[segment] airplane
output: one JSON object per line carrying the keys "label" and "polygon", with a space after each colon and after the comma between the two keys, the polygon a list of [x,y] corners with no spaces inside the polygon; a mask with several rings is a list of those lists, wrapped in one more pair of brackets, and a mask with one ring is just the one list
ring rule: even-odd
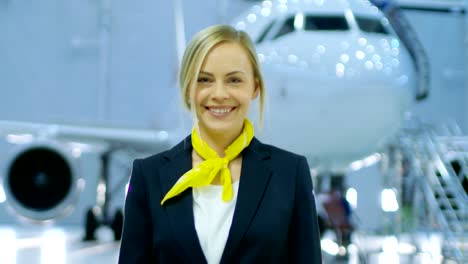
{"label": "airplane", "polygon": [[385,147],[399,131],[405,112],[408,111],[414,98],[422,97],[427,91],[416,91],[416,75],[410,55],[383,14],[369,2],[364,0],[337,1],[286,1],[264,1],[244,13],[233,23],[238,28],[244,30],[256,41],[258,54],[262,64],[262,70],[266,77],[266,85],[270,100],[265,125],[265,140],[295,151],[307,156],[312,165],[323,171],[342,171],[353,162],[360,160]]}
{"label": "airplane", "polygon": [[[312,168],[318,171],[340,173],[376,162],[379,158],[375,153],[383,150],[392,140],[401,128],[405,113],[410,109],[412,102],[426,97],[428,90],[416,90],[416,75],[410,55],[384,15],[367,0],[285,0],[267,1],[255,5],[233,21],[232,25],[247,32],[256,43],[257,51],[267,88],[267,104],[264,127],[258,134],[260,139],[306,156]],[[98,191],[104,189],[105,195],[98,207],[102,210],[99,218],[94,207],[86,212],[86,237],[91,240],[99,223],[113,226],[116,239],[120,238],[122,214],[119,210],[111,221],[107,201],[112,197],[106,185],[110,178],[108,164],[110,156],[116,151],[130,149],[139,154],[161,151],[175,144],[182,137],[175,131],[162,131],[140,130],[2,121],[0,125],[0,132],[4,137],[6,144],[15,146],[1,160],[0,204],[5,201],[15,214],[24,219],[42,223],[58,220],[71,212],[83,187],[83,181],[77,171],[77,167],[85,167],[84,162],[78,162],[85,151],[97,152],[100,165]],[[16,188],[27,183],[31,191],[43,187],[54,181],[65,190],[57,194],[57,190],[47,189],[40,194],[46,195],[42,202],[30,196],[21,196],[25,190]],[[18,174],[12,174],[17,168],[29,168],[28,174],[19,180]],[[59,163],[63,171],[51,169]],[[68,175],[68,181],[61,179],[61,175]]]}

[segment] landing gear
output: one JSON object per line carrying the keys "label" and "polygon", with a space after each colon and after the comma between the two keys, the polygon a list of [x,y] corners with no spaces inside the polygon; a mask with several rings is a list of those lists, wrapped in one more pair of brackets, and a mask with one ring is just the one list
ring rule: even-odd
{"label": "landing gear", "polygon": [[95,241],[96,239],[95,233],[98,227],[103,226],[109,226],[112,230],[114,235],[114,239],[117,241],[121,239],[122,235],[123,225],[123,213],[122,209],[117,209],[114,215],[113,219],[103,219],[97,216],[93,208],[89,208],[86,214],[85,221],[85,236],[83,237],[83,241]]}
{"label": "landing gear", "polygon": [[118,209],[115,214],[111,226],[112,229],[114,234],[114,239],[117,240],[121,240],[123,227],[123,219],[124,221],[123,211],[120,209]]}
{"label": "landing gear", "polygon": [[96,240],[95,233],[95,232],[98,227],[98,221],[96,216],[94,213],[92,208],[91,208],[87,210],[87,211],[85,219],[85,235],[83,239],[83,241],[92,241]]}
{"label": "landing gear", "polygon": [[[122,208],[118,208],[115,212],[113,218],[109,217],[110,213],[110,201],[112,200],[115,190],[108,190],[107,186],[109,178],[109,172],[110,156],[114,151],[111,149],[101,154],[101,177],[99,185],[97,189],[97,196],[101,198],[97,198],[97,205],[88,209],[85,218],[85,235],[83,239],[85,241],[91,241],[96,240],[95,232],[99,226],[107,226],[111,228],[114,234],[114,240],[120,240],[122,236],[123,225],[124,217]],[[118,185],[116,190],[120,191],[128,180],[124,179]]]}

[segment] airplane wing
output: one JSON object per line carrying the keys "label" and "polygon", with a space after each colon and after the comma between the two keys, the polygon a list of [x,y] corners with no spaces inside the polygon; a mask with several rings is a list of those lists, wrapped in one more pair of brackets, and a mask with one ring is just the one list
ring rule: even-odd
{"label": "airplane wing", "polygon": [[[129,160],[138,156],[161,152],[175,144],[178,139],[175,133],[146,129],[119,128],[96,126],[86,126],[8,121],[0,121],[0,204],[4,203],[13,215],[28,222],[45,223],[65,217],[72,219],[77,223],[81,222],[83,210],[99,207],[102,221],[105,225],[108,218],[109,202],[117,195],[123,193],[128,180],[130,165]],[[120,173],[112,171],[111,161],[120,150],[129,154],[123,167],[128,168]],[[83,196],[94,197],[89,205],[82,205],[78,202]],[[68,215],[74,211],[80,211],[78,216]],[[110,182],[118,182],[117,187],[113,186]],[[77,206],[86,206],[78,210]],[[122,200],[121,194],[117,199]],[[94,166],[89,164],[99,164]]]}
{"label": "airplane wing", "polygon": [[[184,136],[181,128],[174,131],[98,126],[24,122],[0,120],[0,209],[6,208],[13,213],[14,217],[32,222],[46,223],[67,216],[66,219],[81,224],[83,210],[96,205],[102,210],[101,224],[108,224],[107,214],[109,210],[108,200],[111,200],[112,189],[118,189],[121,194],[128,180],[129,160],[136,157],[163,151],[171,147]],[[175,41],[177,45],[177,59],[181,60],[185,44],[185,33],[182,4],[180,0],[175,0],[173,6],[175,29]],[[114,170],[113,161],[120,152],[127,152],[128,158],[121,165],[126,169],[118,171]],[[87,236],[93,233],[98,220],[95,215],[86,219]],[[0,210],[0,222],[12,217],[3,214],[8,210]],[[83,196],[92,203],[84,208],[79,208],[83,202]],[[118,188],[111,187],[110,181],[118,181]],[[103,60],[103,71],[105,71],[108,62]],[[88,235],[88,227],[92,228]],[[115,230],[116,235],[121,232]],[[105,105],[105,99],[101,104]]]}
{"label": "airplane wing", "polygon": [[66,125],[60,124],[52,124],[10,121],[0,121],[0,133],[6,135],[6,138],[9,143],[26,143],[38,139],[48,139],[78,141],[95,141],[104,142],[110,145],[114,149],[130,148],[140,151],[147,151],[167,149],[171,144],[175,143],[175,139],[171,138],[168,131],[162,130],[158,130],[126,128],[120,128],[97,126]]}

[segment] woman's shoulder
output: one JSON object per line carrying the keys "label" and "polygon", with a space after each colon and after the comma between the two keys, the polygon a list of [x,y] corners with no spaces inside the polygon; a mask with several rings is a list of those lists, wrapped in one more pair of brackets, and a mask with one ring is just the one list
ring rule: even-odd
{"label": "woman's shoulder", "polygon": [[283,161],[288,160],[295,160],[300,159],[305,157],[299,154],[283,148],[278,146],[267,143],[264,143],[257,139],[256,139],[258,146],[259,144],[259,149],[261,149],[264,151],[268,152],[271,158],[274,159],[282,159]]}
{"label": "woman's shoulder", "polygon": [[[190,137],[187,137],[171,148],[166,150],[161,151],[157,153],[144,157],[136,159],[136,161],[140,163],[142,167],[155,166],[159,166],[163,164],[169,160],[184,152],[185,151],[189,150],[191,147],[190,141]],[[190,144],[190,146],[188,145],[186,144]]]}

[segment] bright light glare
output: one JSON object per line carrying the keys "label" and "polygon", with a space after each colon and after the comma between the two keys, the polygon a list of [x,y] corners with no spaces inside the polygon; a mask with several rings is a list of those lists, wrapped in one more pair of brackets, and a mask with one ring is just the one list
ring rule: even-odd
{"label": "bright light glare", "polygon": [[397,253],[398,249],[398,241],[396,237],[394,236],[390,236],[384,238],[382,246],[382,251],[386,253]]}
{"label": "bright light glare", "polygon": [[363,162],[360,160],[353,162],[350,164],[350,168],[354,171],[361,169],[363,166]]}
{"label": "bright light glare", "polygon": [[364,46],[366,46],[367,42],[367,39],[362,37],[358,39],[358,41],[359,45]]}
{"label": "bright light glare", "polygon": [[396,264],[400,263],[400,259],[398,255],[398,240],[395,236],[390,236],[383,239],[385,240],[382,243],[382,252],[379,256],[379,263],[396,263]]}
{"label": "bright light glare", "polygon": [[363,51],[359,50],[355,52],[355,55],[357,59],[362,60],[365,58],[365,53]]}
{"label": "bright light glare", "polygon": [[372,70],[374,66],[375,65],[371,62],[373,61],[367,60],[364,65],[366,66],[364,67],[368,70]]}
{"label": "bright light glare", "polygon": [[391,42],[391,46],[394,48],[399,48],[400,44],[398,40],[396,39],[392,39]]}
{"label": "bright light glare", "polygon": [[297,63],[298,59],[296,55],[292,54],[291,54],[289,55],[288,56],[288,61],[290,64],[294,64]]}
{"label": "bright light glare", "polygon": [[74,151],[73,155],[81,155],[81,153],[86,152],[90,152],[94,150],[96,148],[93,145],[84,143],[76,142],[69,142],[68,144],[72,150],[73,153]]}
{"label": "bright light glare", "polygon": [[374,164],[380,160],[381,159],[381,155],[379,153],[375,153],[369,156],[364,159],[363,160],[364,166],[370,166]]}
{"label": "bright light glare", "polygon": [[326,51],[326,49],[324,45],[318,45],[316,49],[316,51],[320,54],[324,54]]}
{"label": "bright light glare", "polygon": [[52,229],[45,232],[42,237],[41,246],[41,264],[61,264],[65,263],[65,258],[66,248],[65,243],[66,241],[64,231],[56,229]]}
{"label": "bright light glare", "polygon": [[8,142],[12,144],[24,144],[29,143],[33,141],[33,136],[30,134],[10,134],[6,136],[7,143]]}
{"label": "bright light glare", "polygon": [[357,264],[361,263],[360,259],[359,258],[359,251],[357,246],[353,244],[350,244],[347,248],[349,259],[349,260],[348,264]]}
{"label": "bright light glare", "polygon": [[103,204],[105,202],[106,186],[105,184],[101,183],[99,183],[97,187],[97,200],[98,204]]}
{"label": "bright light glare", "polygon": [[258,58],[261,63],[265,62],[265,55],[261,53],[257,54],[258,56]]}
{"label": "bright light glare", "polygon": [[390,189],[384,189],[381,194],[381,206],[383,211],[386,212],[394,212],[398,211],[399,207],[394,190]]}
{"label": "bright light glare", "polygon": [[378,263],[383,264],[398,264],[400,263],[399,259],[399,255],[396,253],[392,254],[386,253],[380,253],[378,257]]}
{"label": "bright light glare", "polygon": [[356,161],[351,163],[350,166],[350,168],[354,171],[361,169],[361,168],[370,166],[374,164],[380,160],[381,159],[381,155],[379,153],[375,153],[361,160]]}
{"label": "bright light glare", "polygon": [[129,183],[127,183],[125,187],[125,198],[127,196],[129,188]]}
{"label": "bright light glare", "polygon": [[368,45],[366,48],[366,52],[370,53],[374,53],[375,51],[375,49],[373,45]]}
{"label": "bright light glare", "polygon": [[321,241],[321,246],[322,250],[326,252],[331,255],[337,255],[339,251],[339,246],[333,241],[329,239],[324,239],[322,240]]}
{"label": "bright light glare", "polygon": [[413,254],[416,252],[416,247],[413,245],[408,243],[400,242],[398,246],[398,251],[400,254],[404,254],[408,255]]}
{"label": "bright light glare", "polygon": [[430,241],[431,248],[430,253],[431,251],[434,256],[441,256],[442,254],[441,250],[442,246],[441,238],[436,235],[432,234],[429,239]]}
{"label": "bright light glare", "polygon": [[345,72],[345,68],[344,64],[340,63],[337,63],[336,66],[336,73],[337,77],[343,77]]}
{"label": "bright light glare", "polygon": [[6,197],[3,187],[3,186],[0,182],[0,204],[5,202],[6,201]]}
{"label": "bright light glare", "polygon": [[261,13],[264,17],[268,17],[271,13],[271,9],[269,8],[262,8]]}
{"label": "bright light glare", "polygon": [[85,188],[86,182],[83,178],[79,178],[77,181],[77,185],[80,190],[83,190]]}
{"label": "bright light glare", "polygon": [[262,6],[265,8],[271,8],[272,6],[272,2],[268,0],[266,0],[262,2]]}
{"label": "bright light glare", "polygon": [[281,13],[284,13],[288,11],[288,8],[286,4],[280,4],[277,6],[277,10]]}
{"label": "bright light glare", "polygon": [[345,16],[348,21],[355,21],[355,17],[354,16],[353,11],[350,11],[352,10],[348,8],[346,9],[345,10]]}
{"label": "bright light glare", "polygon": [[16,234],[14,230],[10,228],[4,228],[0,229],[0,250],[1,262],[7,264],[16,264],[16,256],[17,252],[16,243]]}
{"label": "bright light glare", "polygon": [[420,247],[422,252],[420,253],[426,253],[430,255],[430,259],[437,259],[441,257],[442,256],[441,252],[442,244],[442,239],[439,235],[431,234],[429,238],[430,239],[426,239],[421,243]]}
{"label": "bright light glare", "polygon": [[78,147],[73,147],[72,150],[72,156],[76,158],[79,158],[81,156],[82,152],[80,148]]}
{"label": "bright light glare", "polygon": [[304,17],[303,13],[299,13],[297,14],[296,15],[294,21],[294,26],[296,30],[302,30],[304,25]]}
{"label": "bright light glare", "polygon": [[239,30],[244,30],[246,26],[245,23],[246,22],[241,21],[236,24],[236,29]]}
{"label": "bright light glare", "polygon": [[398,264],[399,262],[398,247],[398,241],[396,237],[394,236],[390,236],[384,238],[382,246],[382,251],[383,251],[379,256],[379,263],[394,263]]}
{"label": "bright light glare", "polygon": [[346,199],[354,210],[355,209],[357,208],[357,193],[356,189],[353,188],[349,188],[346,193]]}
{"label": "bright light glare", "polygon": [[255,14],[249,14],[247,17],[248,22],[253,23],[255,22],[257,17],[256,16]]}
{"label": "bright light glare", "polygon": [[341,62],[346,63],[349,61],[349,55],[347,54],[341,54],[340,58]]}

